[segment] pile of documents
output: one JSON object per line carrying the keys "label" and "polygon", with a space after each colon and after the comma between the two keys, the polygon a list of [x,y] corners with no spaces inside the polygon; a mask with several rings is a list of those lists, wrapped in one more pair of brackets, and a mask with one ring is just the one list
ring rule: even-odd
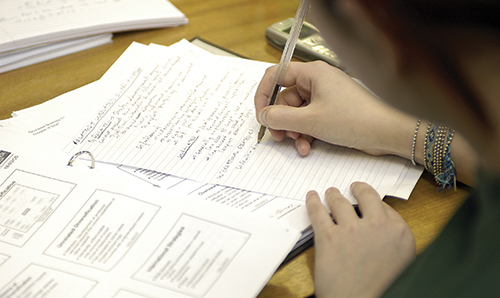
{"label": "pile of documents", "polygon": [[[67,285],[68,289],[54,285],[55,291],[77,290],[81,297],[255,297],[285,257],[312,237],[304,202],[306,191],[314,189],[321,193],[331,186],[336,186],[355,204],[348,186],[354,181],[366,181],[375,187],[382,197],[386,195],[408,198],[423,169],[394,156],[374,157],[355,150],[314,141],[310,155],[301,158],[290,141],[274,142],[268,135],[257,145],[257,134],[260,126],[255,119],[253,94],[265,70],[271,64],[238,58],[214,55],[184,40],[171,46],[132,44],[100,80],[58,97],[41,105],[15,112],[12,118],[0,122],[0,137],[4,141],[0,153],[0,201],[19,200],[15,193],[38,198],[24,208],[5,214],[0,213],[0,217],[12,217],[11,226],[25,211],[31,219],[19,229],[7,228],[0,235],[0,281],[0,293],[10,293],[25,282],[36,289],[50,282]],[[51,169],[34,161],[40,157],[51,162]],[[74,155],[81,153],[72,167],[64,166]],[[96,161],[95,169],[88,169],[93,157]],[[44,281],[36,284],[37,277]]]}
{"label": "pile of documents", "polygon": [[111,42],[113,32],[172,26],[188,23],[184,14],[166,0],[122,0],[118,1],[104,0],[100,1],[88,0],[67,0],[33,1],[3,0],[0,4],[0,73],[68,54]]}

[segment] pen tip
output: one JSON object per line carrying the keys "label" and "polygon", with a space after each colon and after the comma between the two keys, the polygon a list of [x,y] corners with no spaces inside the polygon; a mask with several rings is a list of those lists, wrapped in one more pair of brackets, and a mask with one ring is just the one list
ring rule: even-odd
{"label": "pen tip", "polygon": [[266,127],[262,125],[259,131],[258,136],[257,142],[260,143],[265,133]]}

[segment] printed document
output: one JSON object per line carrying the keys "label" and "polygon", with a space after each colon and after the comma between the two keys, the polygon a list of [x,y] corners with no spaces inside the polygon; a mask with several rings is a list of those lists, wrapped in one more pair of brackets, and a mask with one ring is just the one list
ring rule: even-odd
{"label": "printed document", "polygon": [[[0,278],[0,297],[24,297],[29,293],[37,293],[44,297],[256,297],[298,239],[300,232],[286,224],[177,195],[135,183],[136,180],[119,179],[101,174],[81,164],[71,167],[40,163],[26,157],[11,147],[3,146],[0,151]],[[10,134],[0,130],[3,139],[15,144]]]}

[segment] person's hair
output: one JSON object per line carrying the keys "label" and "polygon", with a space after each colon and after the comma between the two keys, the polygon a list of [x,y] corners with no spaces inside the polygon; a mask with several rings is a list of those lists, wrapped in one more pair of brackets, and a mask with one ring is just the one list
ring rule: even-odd
{"label": "person's hair", "polygon": [[412,57],[416,57],[430,69],[429,74],[434,75],[436,80],[441,81],[445,87],[459,96],[468,109],[472,111],[479,122],[488,130],[492,129],[491,119],[487,119],[485,109],[472,85],[464,76],[455,59],[441,43],[442,37],[437,34],[436,28],[479,28],[488,30],[500,36],[500,18],[497,13],[500,9],[500,1],[496,0],[485,1],[463,0],[358,0],[358,2],[374,24],[382,29],[392,41],[402,50]]}

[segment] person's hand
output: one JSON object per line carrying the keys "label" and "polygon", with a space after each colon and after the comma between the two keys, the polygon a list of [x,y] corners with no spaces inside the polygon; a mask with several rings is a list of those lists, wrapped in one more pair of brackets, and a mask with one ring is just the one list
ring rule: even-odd
{"label": "person's hand", "polygon": [[411,147],[413,132],[415,128],[416,118],[400,112],[387,105],[343,72],[323,62],[312,62],[308,63],[291,63],[283,84],[286,88],[279,95],[274,106],[268,106],[268,100],[277,69],[276,65],[268,69],[258,87],[254,98],[258,122],[269,128],[274,139],[280,141],[287,137],[295,139],[297,148],[300,154],[307,155],[310,149],[310,143],[315,138],[334,144],[358,149],[373,154],[395,154],[409,158]]}
{"label": "person's hand", "polygon": [[378,297],[392,283],[414,258],[416,254],[415,240],[409,227],[397,212],[380,199],[379,195],[372,187],[365,183],[358,182],[352,184],[351,191],[359,203],[360,217],[356,212],[350,202],[342,196],[336,188],[331,188],[326,191],[326,200],[335,221],[332,220],[326,208],[321,202],[316,192],[312,191],[307,194],[306,203],[309,217],[314,230],[315,252],[315,270],[314,279],[316,296],[319,298],[330,297],[340,298],[345,297]]}

